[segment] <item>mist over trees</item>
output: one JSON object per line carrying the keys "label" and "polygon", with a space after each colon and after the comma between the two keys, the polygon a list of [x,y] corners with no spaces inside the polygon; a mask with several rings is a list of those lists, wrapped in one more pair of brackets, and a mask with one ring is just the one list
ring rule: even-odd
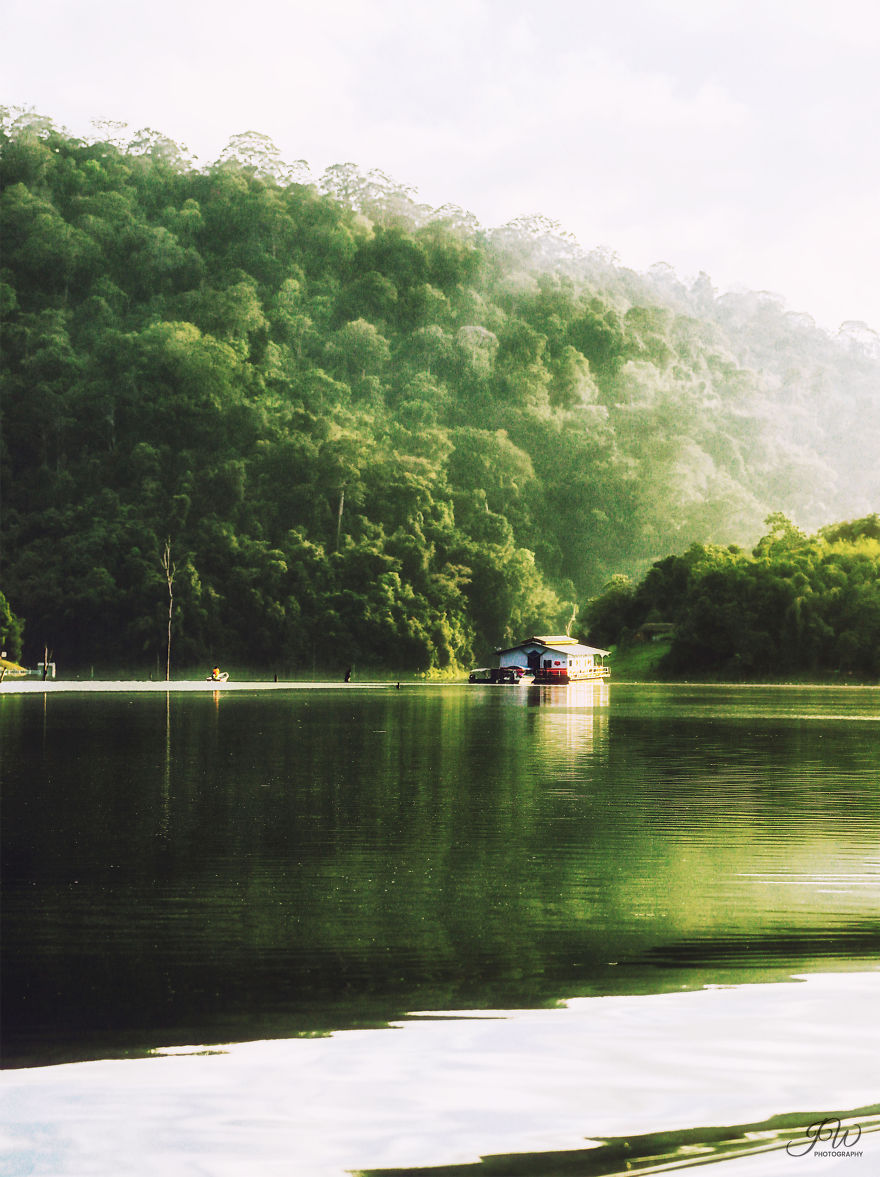
{"label": "mist over trees", "polygon": [[616,574],[640,577],[655,561],[698,545],[754,544],[772,511],[809,530],[875,510],[880,497],[880,338],[863,324],[847,324],[833,336],[765,294],[716,295],[705,275],[686,285],[666,266],[637,275],[600,250],[587,254],[555,224],[531,217],[488,231],[460,207],[429,208],[385,174],[339,163],[315,180],[304,160],[286,164],[266,135],[235,135],[217,161],[204,167],[161,133],[101,123],[93,141],[76,140],[35,115],[12,111],[3,120],[2,159],[2,580],[10,616],[25,619],[24,657],[50,646],[64,665],[154,666],[165,653],[168,595],[161,553],[174,561],[174,660],[181,666],[222,660],[297,671],[355,662],[431,671],[467,664],[526,632],[560,630]]}

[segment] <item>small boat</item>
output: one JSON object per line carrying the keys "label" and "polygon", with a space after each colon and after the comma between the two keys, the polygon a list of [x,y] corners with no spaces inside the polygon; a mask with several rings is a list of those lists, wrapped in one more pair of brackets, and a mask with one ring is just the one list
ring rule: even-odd
{"label": "small boat", "polygon": [[222,683],[226,683],[229,678],[228,672],[220,672],[218,667],[206,679],[207,682]]}
{"label": "small boat", "polygon": [[507,666],[496,668],[479,668],[472,671],[468,677],[469,683],[485,683],[495,685],[515,685],[528,686],[534,682],[534,674],[526,668]]}

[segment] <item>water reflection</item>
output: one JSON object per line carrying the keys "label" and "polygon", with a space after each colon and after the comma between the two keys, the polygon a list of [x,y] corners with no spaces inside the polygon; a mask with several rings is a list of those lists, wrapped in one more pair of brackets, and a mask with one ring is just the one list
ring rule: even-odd
{"label": "water reflection", "polygon": [[167,838],[170,830],[171,773],[171,697],[170,692],[166,692],[165,701],[165,754],[164,758],[161,801],[160,833]]}
{"label": "water reflection", "polygon": [[[572,994],[651,991],[827,966],[852,967],[878,958],[876,915],[880,898],[880,747],[877,740],[878,693],[620,688],[603,683],[564,688],[437,688],[125,694],[81,696],[3,697],[0,704],[4,757],[6,1058],[29,1062],[142,1049],[165,1043],[290,1034],[384,1021],[408,1009],[539,1005]],[[40,772],[33,772],[33,747],[42,747]]]}
{"label": "water reflection", "polygon": [[[6,1077],[7,1132],[0,1146],[12,1172],[48,1172],[64,1177],[96,1172],[163,1173],[178,1177],[200,1173],[342,1177],[347,1173],[471,1177],[486,1174],[609,1174],[680,1162],[711,1161],[743,1151],[762,1157],[761,1177],[774,1172],[786,1141],[801,1139],[820,1108],[860,1127],[861,1172],[877,1172],[880,1150],[880,1108],[876,1104],[876,1061],[880,1046],[875,1010],[880,990],[880,973],[813,977],[788,985],[759,985],[642,997],[624,996],[573,1000],[563,1009],[441,1013],[401,1020],[390,1030],[347,1031],[322,1039],[246,1043],[213,1049],[195,1046],[147,1060],[39,1069]],[[827,1171],[820,1157],[804,1160],[813,1174]]]}
{"label": "water reflection", "polygon": [[535,686],[519,693],[524,702],[535,711],[530,730],[531,738],[541,743],[545,752],[554,757],[554,764],[560,752],[565,754],[600,750],[608,732],[609,687],[605,681],[572,684],[566,687],[554,686]]}

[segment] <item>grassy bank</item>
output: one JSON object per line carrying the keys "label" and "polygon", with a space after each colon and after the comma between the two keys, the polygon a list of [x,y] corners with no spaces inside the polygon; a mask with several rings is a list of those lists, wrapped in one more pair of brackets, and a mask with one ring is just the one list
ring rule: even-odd
{"label": "grassy bank", "polygon": [[765,676],[751,675],[739,678],[717,672],[696,672],[673,676],[663,672],[660,667],[661,661],[670,648],[670,642],[647,642],[627,647],[613,647],[610,661],[612,682],[698,682],[713,683],[734,682],[740,684],[751,683],[757,685],[772,683],[791,685],[841,685],[864,686],[878,685],[876,680],[866,679],[847,673],[834,671],[812,674],[805,672],[787,675],[775,673],[769,667]]}
{"label": "grassy bank", "polygon": [[670,642],[657,642],[642,643],[626,647],[612,647],[610,662],[612,682],[634,682],[657,681],[665,678],[658,670],[659,663],[670,648]]}

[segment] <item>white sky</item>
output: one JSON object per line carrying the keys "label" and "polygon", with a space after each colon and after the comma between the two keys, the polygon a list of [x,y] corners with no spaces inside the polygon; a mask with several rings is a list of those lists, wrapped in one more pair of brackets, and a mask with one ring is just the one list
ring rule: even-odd
{"label": "white sky", "polygon": [[99,0],[6,0],[0,66],[4,104],[32,106],[76,134],[90,134],[92,118],[110,118],[161,131],[207,162],[217,157],[230,136],[250,129],[270,135],[286,160],[307,159],[316,177],[333,162],[383,169],[429,204],[459,203],[490,227],[530,212],[556,219],[588,249],[605,245],[636,270],[664,260],[688,280],[704,269],[721,291],[736,286],[773,291],[829,329],[853,318],[880,330],[880,147],[880,7],[875,0],[621,0],[442,0],[151,0],[150,5]]}

